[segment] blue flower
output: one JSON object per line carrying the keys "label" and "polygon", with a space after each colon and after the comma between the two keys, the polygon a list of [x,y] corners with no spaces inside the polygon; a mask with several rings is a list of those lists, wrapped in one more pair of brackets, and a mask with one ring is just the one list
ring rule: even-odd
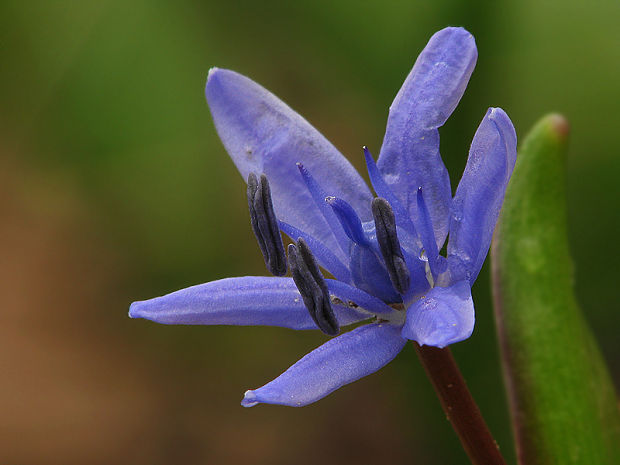
{"label": "blue flower", "polygon": [[[453,198],[449,177],[440,157],[438,128],[445,123],[463,94],[478,57],[474,38],[463,28],[446,28],[436,33],[420,55],[391,106],[385,135],[377,163],[364,147],[367,168],[376,198],[358,173],[334,146],[293,110],[255,82],[232,71],[214,68],[209,73],[205,92],[219,136],[244,179],[248,180],[247,192],[253,228],[269,269],[277,277],[243,277],[222,279],[130,305],[130,316],[166,324],[271,325],[301,330],[318,328],[333,336],[344,326],[364,321],[368,322],[332,339],[299,360],[279,377],[256,390],[247,391],[241,405],[248,406],[264,403],[304,406],[316,401],[340,387],[380,369],[399,353],[408,340],[440,348],[470,337],[475,321],[471,290],[486,257],[503,198],[516,158],[516,136],[512,123],[503,110],[490,107],[474,135],[466,168]],[[280,230],[292,238],[287,261],[293,278],[283,277],[288,266]],[[447,257],[439,254],[448,235]],[[334,279],[325,279],[319,266],[330,272]]]}

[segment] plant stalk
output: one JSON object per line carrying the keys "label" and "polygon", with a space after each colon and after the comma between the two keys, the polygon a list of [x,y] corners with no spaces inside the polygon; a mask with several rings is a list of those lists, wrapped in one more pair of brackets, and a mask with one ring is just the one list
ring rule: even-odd
{"label": "plant stalk", "polygon": [[470,392],[449,348],[440,349],[428,346],[422,346],[413,342],[420,360],[426,372],[434,387],[446,415],[452,425],[473,465],[505,465],[504,459],[483,418],[479,409]]}

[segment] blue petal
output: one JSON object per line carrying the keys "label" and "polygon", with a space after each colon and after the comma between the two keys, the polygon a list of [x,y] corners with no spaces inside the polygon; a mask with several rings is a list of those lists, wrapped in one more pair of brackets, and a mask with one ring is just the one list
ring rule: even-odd
{"label": "blue petal", "polygon": [[[133,318],[145,318],[162,324],[213,325],[264,325],[285,327],[295,329],[316,329],[316,325],[311,318],[295,285],[291,278],[268,277],[240,277],[229,278],[198,285],[146,301],[134,302],[130,307],[129,316]],[[340,326],[368,319],[369,315],[346,305],[332,305]],[[346,303],[346,296],[339,296],[334,293]]]}
{"label": "blue petal", "polygon": [[432,289],[422,298],[416,302],[408,309],[405,323],[402,329],[402,337],[415,341],[422,345],[428,345],[442,348],[448,345],[468,338],[472,333],[475,321],[474,309],[470,286],[467,281],[461,281],[446,288],[436,287]]}
{"label": "blue petal", "polygon": [[504,194],[516,161],[516,136],[514,128],[506,113],[501,108],[489,108],[474,137],[465,171],[457,189],[453,202],[450,226],[450,237],[448,247],[448,255],[452,280],[468,279],[473,284],[487,255],[495,225],[503,202]]}
{"label": "blue petal", "polygon": [[279,99],[255,82],[233,71],[213,68],[209,73],[206,89],[206,95],[217,131],[228,152],[246,181],[250,172],[266,174],[270,183],[275,211],[279,219],[307,232],[333,250],[337,247],[336,241],[322,214],[316,206],[296,165],[299,161],[322,183],[323,188],[331,194],[347,200],[365,219],[371,219],[370,204],[372,196],[364,181],[347,160],[316,129]]}
{"label": "blue petal", "polygon": [[260,403],[278,404],[292,406],[305,406],[318,400],[344,385],[353,382],[378,370],[391,361],[402,349],[407,341],[400,336],[398,327],[384,323],[376,323],[363,326],[330,340],[301,359],[276,379],[258,389],[246,391],[242,406],[250,407]]}
{"label": "blue petal", "polygon": [[449,176],[439,154],[439,127],[443,125],[458,103],[465,89],[476,62],[477,54],[474,38],[463,28],[446,28],[436,33],[420,55],[391,106],[385,136],[377,164],[386,181],[404,205],[408,205],[409,213],[415,218],[418,213],[414,195],[412,202],[408,196],[420,187],[424,189],[425,198],[431,217],[438,248],[443,245],[448,228],[451,193]]}

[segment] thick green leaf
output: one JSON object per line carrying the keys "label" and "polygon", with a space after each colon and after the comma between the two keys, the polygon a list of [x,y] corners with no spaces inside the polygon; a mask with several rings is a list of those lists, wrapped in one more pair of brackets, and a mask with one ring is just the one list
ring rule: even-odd
{"label": "thick green leaf", "polygon": [[603,464],[620,465],[620,415],[613,385],[598,347],[576,301],[573,289],[573,267],[568,248],[565,191],[565,160],[568,124],[560,115],[548,115],[535,126],[522,144],[513,176],[507,192],[500,220],[496,229],[492,251],[493,284],[496,318],[520,464]]}

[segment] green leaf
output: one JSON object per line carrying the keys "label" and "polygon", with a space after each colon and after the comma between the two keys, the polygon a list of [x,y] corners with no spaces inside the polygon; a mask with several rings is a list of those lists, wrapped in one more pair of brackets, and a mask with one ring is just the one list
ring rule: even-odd
{"label": "green leaf", "polygon": [[573,267],[568,246],[565,189],[565,165],[568,124],[562,116],[551,114],[539,121],[526,138],[520,149],[514,173],[506,195],[500,220],[495,231],[492,253],[493,288],[496,319],[516,441],[519,464],[538,464],[620,464],[620,415],[613,385],[599,349],[576,301],[573,288]]}

